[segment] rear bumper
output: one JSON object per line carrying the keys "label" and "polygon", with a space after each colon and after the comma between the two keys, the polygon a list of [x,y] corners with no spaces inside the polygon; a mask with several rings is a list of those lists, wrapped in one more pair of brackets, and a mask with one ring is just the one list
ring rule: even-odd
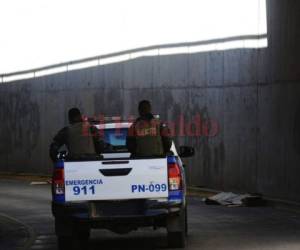
{"label": "rear bumper", "polygon": [[73,221],[80,222],[84,222],[94,224],[108,223],[112,223],[116,221],[119,223],[141,224],[145,224],[145,222],[153,222],[153,220],[159,220],[165,218],[170,215],[179,213],[184,204],[180,200],[174,201],[159,202],[157,201],[148,200],[144,202],[144,203],[142,208],[132,213],[130,212],[124,212],[124,208],[121,206],[118,207],[117,204],[107,202],[106,207],[104,214],[100,215],[93,216],[93,213],[91,211],[91,203],[87,202],[77,203],[65,203],[63,204],[52,202],[52,212],[55,217],[66,219]]}

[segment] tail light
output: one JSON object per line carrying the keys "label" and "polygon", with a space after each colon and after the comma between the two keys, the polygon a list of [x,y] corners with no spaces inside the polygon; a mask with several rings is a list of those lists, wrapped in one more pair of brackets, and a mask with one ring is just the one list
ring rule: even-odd
{"label": "tail light", "polygon": [[181,180],[182,178],[180,168],[176,162],[172,163],[169,163],[168,166],[168,174],[169,186],[169,190],[172,191],[181,189],[182,185]]}
{"label": "tail light", "polygon": [[64,169],[62,168],[58,169],[55,169],[53,173],[53,178],[52,182],[54,194],[56,195],[60,195],[64,194],[65,190],[64,181]]}

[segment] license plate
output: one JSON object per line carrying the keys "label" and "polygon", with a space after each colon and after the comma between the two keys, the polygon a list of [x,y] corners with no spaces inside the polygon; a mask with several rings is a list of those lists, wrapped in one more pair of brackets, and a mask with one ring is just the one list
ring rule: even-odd
{"label": "license plate", "polygon": [[145,207],[145,200],[128,200],[124,201],[108,201],[90,202],[90,217],[93,218],[103,217],[116,216],[122,216],[139,215],[143,214]]}

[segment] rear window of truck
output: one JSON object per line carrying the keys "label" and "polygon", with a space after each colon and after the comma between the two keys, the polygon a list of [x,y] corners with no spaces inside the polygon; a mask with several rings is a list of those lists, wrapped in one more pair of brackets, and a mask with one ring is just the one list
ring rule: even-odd
{"label": "rear window of truck", "polygon": [[114,128],[110,129],[104,129],[103,133],[104,137],[104,140],[107,145],[106,152],[118,152],[123,151],[121,152],[126,152],[128,151],[126,145],[126,139],[128,131],[128,128]]}

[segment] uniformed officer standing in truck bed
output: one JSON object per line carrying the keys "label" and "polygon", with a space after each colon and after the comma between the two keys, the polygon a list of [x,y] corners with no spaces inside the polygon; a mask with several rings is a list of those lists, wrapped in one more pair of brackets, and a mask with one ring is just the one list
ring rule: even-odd
{"label": "uniformed officer standing in truck bed", "polygon": [[151,104],[148,100],[144,100],[139,103],[138,109],[140,117],[136,119],[136,120],[129,129],[126,144],[129,151],[134,157],[144,157],[165,156],[170,150],[172,143],[169,133],[168,127],[159,120],[159,118],[155,118],[151,112]]}
{"label": "uniformed officer standing in truck bed", "polygon": [[96,127],[90,125],[88,121],[83,121],[81,113],[78,108],[73,108],[69,110],[68,115],[70,125],[60,130],[53,139],[53,140],[50,146],[50,157],[53,161],[57,161],[57,156],[60,148],[64,145],[67,147],[69,156],[73,156],[78,157],[86,155],[93,155],[100,154],[102,150],[103,146],[103,142],[100,137]]}

